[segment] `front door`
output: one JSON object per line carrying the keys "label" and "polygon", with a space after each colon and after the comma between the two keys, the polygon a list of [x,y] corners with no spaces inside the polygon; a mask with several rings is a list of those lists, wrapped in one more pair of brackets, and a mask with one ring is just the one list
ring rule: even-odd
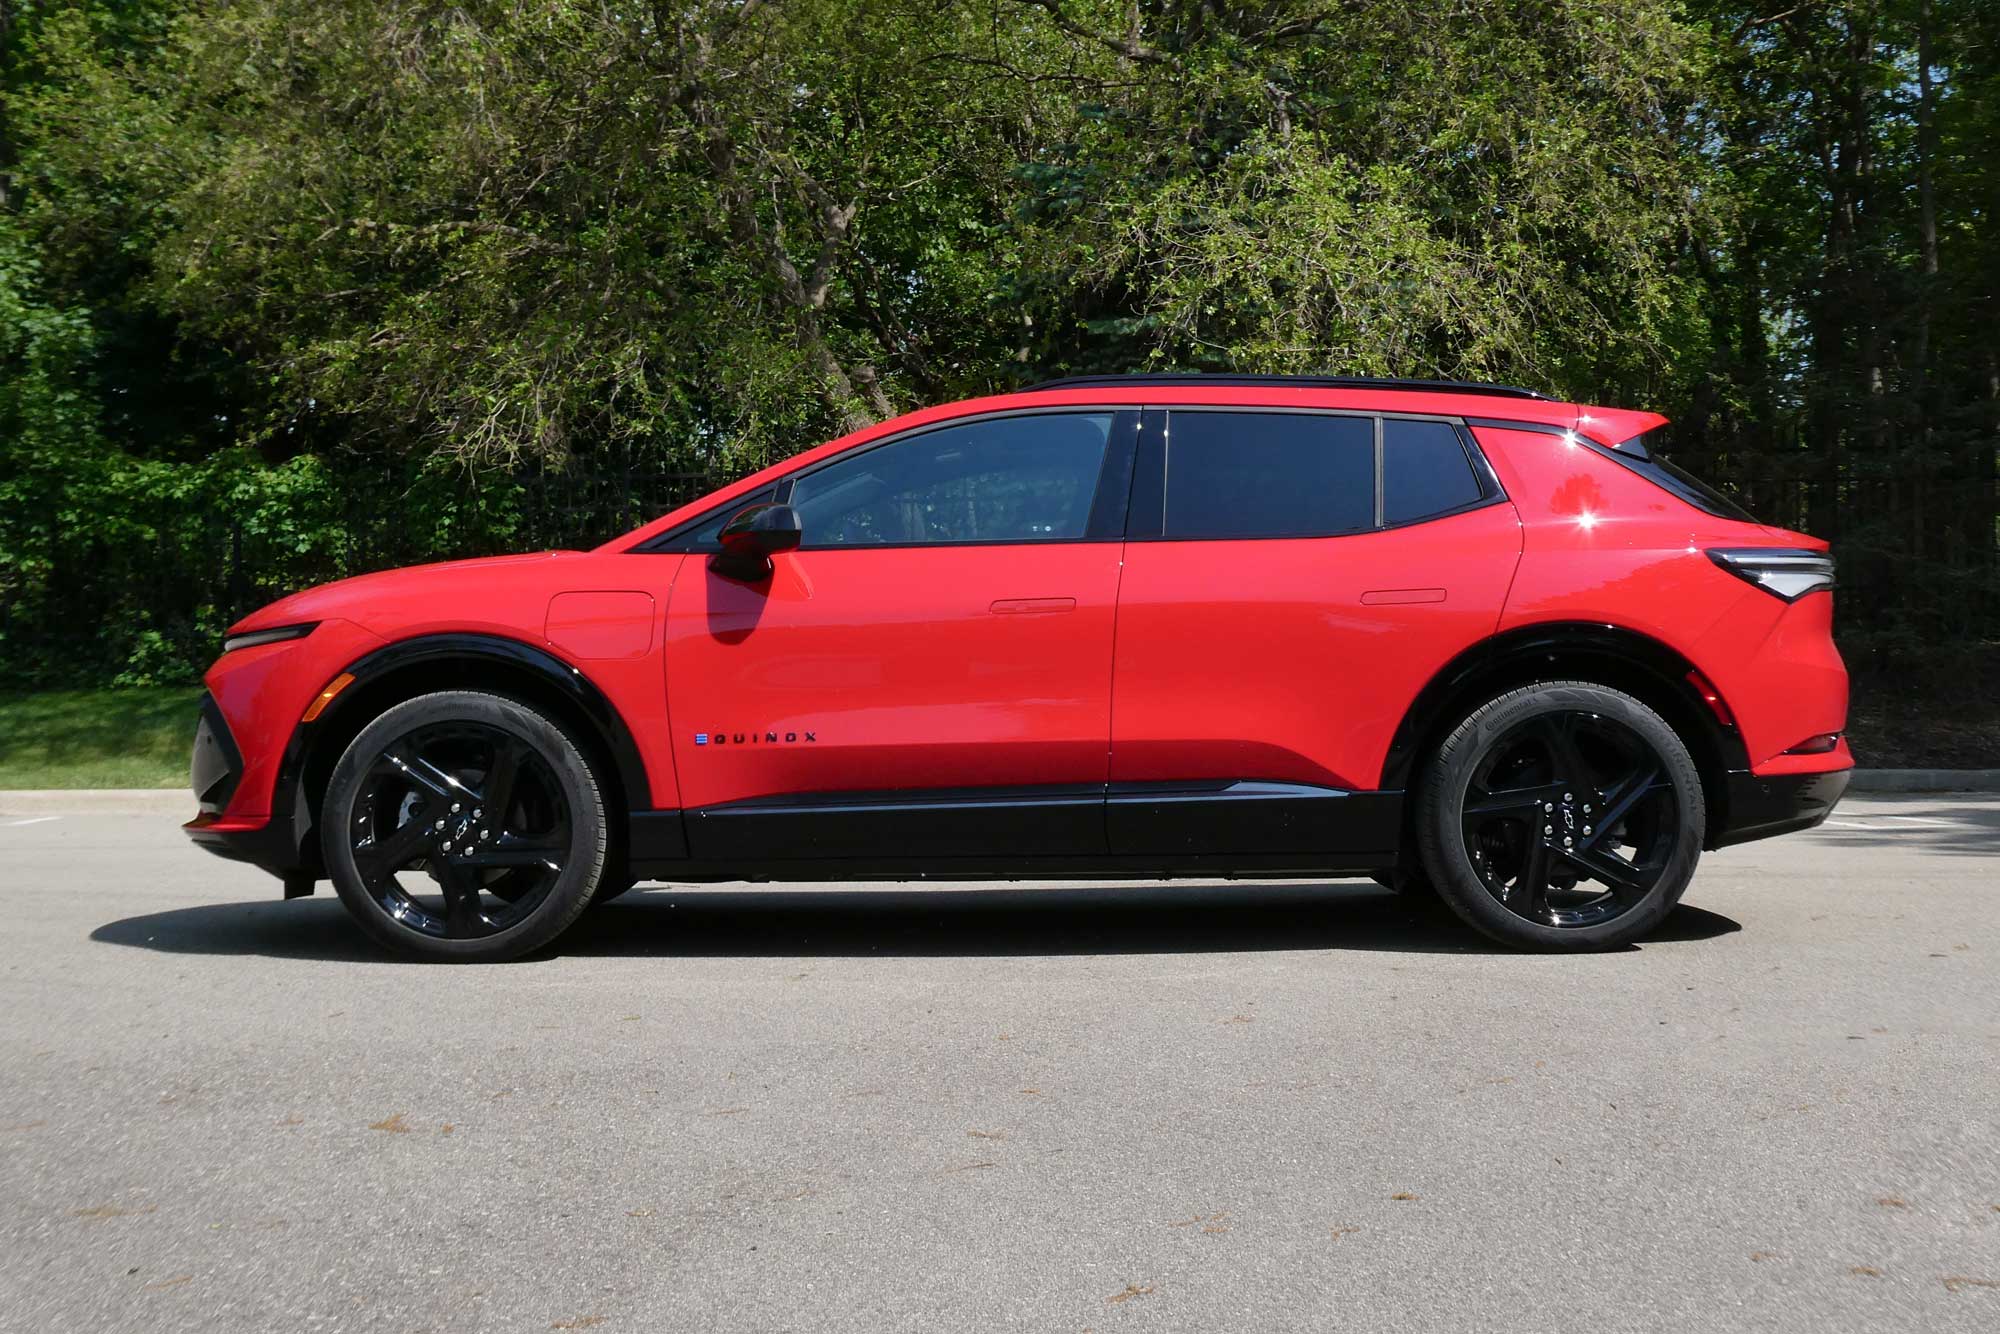
{"label": "front door", "polygon": [[1072,411],[1010,414],[945,424],[858,449],[782,483],[776,497],[798,510],[804,535],[799,550],[776,557],[770,578],[753,584],[718,573],[703,554],[691,555],[677,577],[667,616],[666,663],[672,743],[693,858],[732,862],[1092,854],[1104,851],[1102,804],[1108,768],[1112,655],[1125,494],[1137,413]]}

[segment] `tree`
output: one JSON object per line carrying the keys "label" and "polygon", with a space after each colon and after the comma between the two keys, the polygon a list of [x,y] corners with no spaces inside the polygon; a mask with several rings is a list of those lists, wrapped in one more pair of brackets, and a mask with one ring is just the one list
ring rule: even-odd
{"label": "tree", "polygon": [[[81,605],[106,624],[151,615],[192,664],[216,621],[275,588],[374,564],[613,530],[635,518],[634,475],[674,488],[731,475],[909,406],[1013,387],[1046,374],[1159,367],[1353,372],[1506,379],[1581,399],[1654,405],[1678,419],[1678,451],[1772,518],[1840,541],[1843,633],[1857,657],[1964,658],[2000,628],[1995,441],[2000,435],[2000,371],[1990,333],[2000,281],[2000,12],[1984,0],[1836,0],[1760,10],[1718,0],[1464,0],[1442,16],[1388,0],[940,0],[542,0],[37,0],[0,11],[0,396],[8,494],[53,514],[89,494],[143,519],[96,547],[15,514],[0,526],[3,633],[111,671],[138,650],[124,639],[67,632],[48,608]],[[554,480],[598,478],[617,502],[553,524],[529,512]],[[147,583],[167,553],[202,570],[185,594]]]}

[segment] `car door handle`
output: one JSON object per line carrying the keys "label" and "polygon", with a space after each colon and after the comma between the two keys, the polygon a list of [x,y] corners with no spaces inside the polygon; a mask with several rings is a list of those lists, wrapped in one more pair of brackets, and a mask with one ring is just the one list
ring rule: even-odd
{"label": "car door handle", "polygon": [[1398,605],[1432,603],[1441,603],[1447,601],[1447,591],[1442,588],[1406,588],[1396,589],[1368,590],[1362,593],[1360,600],[1363,605]]}
{"label": "car door handle", "polygon": [[1000,599],[991,603],[989,609],[993,614],[1012,615],[1054,614],[1074,611],[1077,600],[1073,597],[1033,598]]}

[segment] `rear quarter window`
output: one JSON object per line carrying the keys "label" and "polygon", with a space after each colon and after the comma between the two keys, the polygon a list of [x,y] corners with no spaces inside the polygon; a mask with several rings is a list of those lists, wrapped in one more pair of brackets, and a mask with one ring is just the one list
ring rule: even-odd
{"label": "rear quarter window", "polygon": [[1693,506],[1713,516],[1753,523],[1761,522],[1734,498],[1669,460],[1666,451],[1672,447],[1671,426],[1661,426],[1615,445],[1610,452],[1617,461]]}
{"label": "rear quarter window", "polygon": [[1383,435],[1383,522],[1391,527],[1461,510],[1479,503],[1485,496],[1467,455],[1458,428],[1447,422],[1385,419]]}

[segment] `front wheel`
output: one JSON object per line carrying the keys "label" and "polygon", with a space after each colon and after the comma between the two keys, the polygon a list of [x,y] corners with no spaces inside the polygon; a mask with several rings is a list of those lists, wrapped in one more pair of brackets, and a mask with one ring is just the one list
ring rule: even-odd
{"label": "front wheel", "polygon": [[496,961],[517,957],[552,941],[584,910],[605,871],[608,825],[602,793],[581,751],[559,726],[525,704],[485,693],[454,691],[423,695],[391,707],[357,734],[333,770],[323,808],[322,846],[330,875],[344,904],[368,934],[389,947],[435,960]]}
{"label": "front wheel", "polygon": [[1444,742],[1419,786],[1416,830],[1424,868],[1441,896],[1463,920],[1495,940],[1518,947],[1557,951],[1608,949],[1627,943],[1655,927],[1676,904],[1694,873],[1703,840],[1705,807],[1698,773],[1683,741],[1659,715],[1632,696],[1593,683],[1569,681],[1531,685],[1503,694],[1475,710]]}

